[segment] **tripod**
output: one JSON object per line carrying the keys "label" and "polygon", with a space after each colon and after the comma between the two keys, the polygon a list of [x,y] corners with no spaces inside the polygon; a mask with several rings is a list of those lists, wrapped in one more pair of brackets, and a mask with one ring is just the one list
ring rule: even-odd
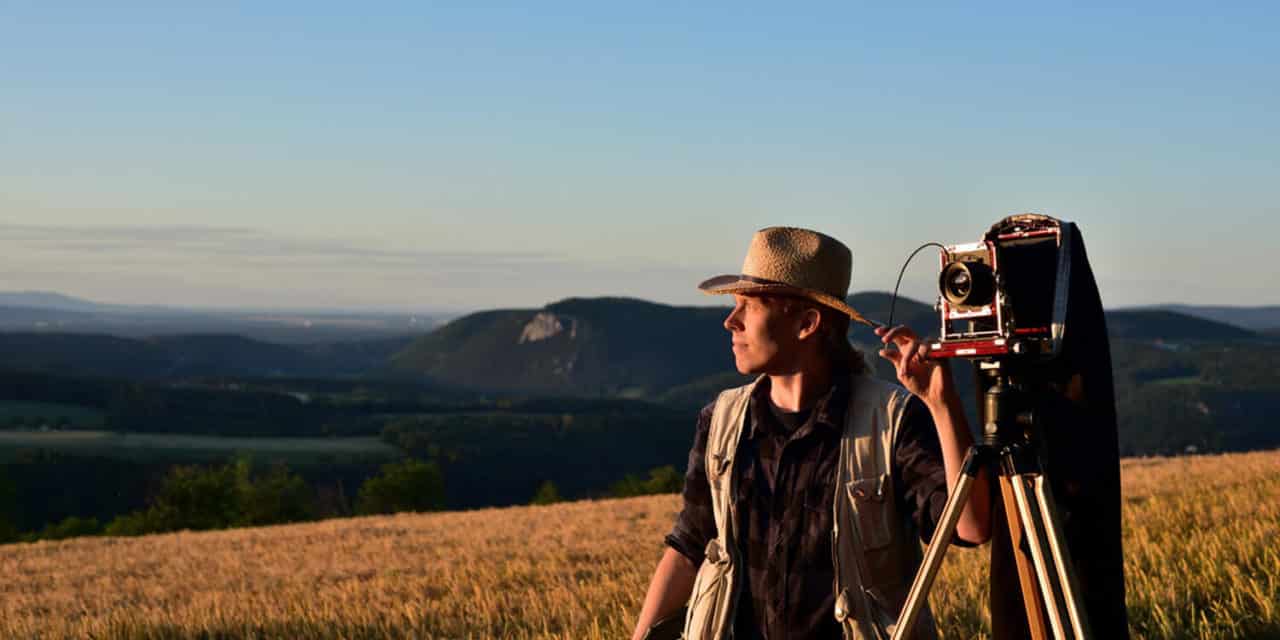
{"label": "tripod", "polygon": [[925,603],[977,474],[984,468],[991,468],[998,477],[1031,635],[1037,640],[1074,638],[1080,640],[1091,637],[1069,553],[1059,526],[1057,511],[1042,465],[1033,392],[1013,383],[999,361],[980,363],[982,369],[994,372],[995,382],[984,393],[985,422],[982,442],[968,449],[956,486],[949,497],[922,563],[915,577],[892,637],[899,640],[909,636]]}

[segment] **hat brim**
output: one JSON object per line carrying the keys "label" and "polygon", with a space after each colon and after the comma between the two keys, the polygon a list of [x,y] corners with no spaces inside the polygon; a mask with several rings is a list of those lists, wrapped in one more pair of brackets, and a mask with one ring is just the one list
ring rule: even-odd
{"label": "hat brim", "polygon": [[822,292],[793,286],[788,284],[740,274],[731,274],[713,277],[697,285],[699,289],[709,295],[764,293],[778,295],[790,295],[807,298],[847,315],[851,320],[875,328],[883,325],[867,319],[841,299]]}

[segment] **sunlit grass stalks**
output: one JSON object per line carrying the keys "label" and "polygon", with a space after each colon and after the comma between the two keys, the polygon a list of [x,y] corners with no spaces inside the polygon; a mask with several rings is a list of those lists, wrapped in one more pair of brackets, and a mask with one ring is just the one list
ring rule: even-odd
{"label": "sunlit grass stalks", "polygon": [[[126,538],[94,538],[0,546],[0,636],[18,638],[516,638],[598,640],[628,637],[651,572],[679,504],[676,495],[449,513],[363,518],[264,528]],[[1280,638],[1280,452],[1168,459],[1128,460],[1123,464],[1129,609],[1135,638]],[[986,548],[951,551],[932,597],[945,638],[981,637],[986,631]]]}

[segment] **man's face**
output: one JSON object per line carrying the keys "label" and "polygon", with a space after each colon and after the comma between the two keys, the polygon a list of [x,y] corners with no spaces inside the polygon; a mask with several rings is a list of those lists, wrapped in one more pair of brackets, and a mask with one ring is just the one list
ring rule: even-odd
{"label": "man's face", "polygon": [[768,299],[757,296],[734,294],[735,306],[724,322],[724,327],[731,333],[733,354],[738,372],[744,374],[784,374],[793,372],[799,341],[800,323],[797,318],[799,314],[785,310],[786,305],[775,299]]}

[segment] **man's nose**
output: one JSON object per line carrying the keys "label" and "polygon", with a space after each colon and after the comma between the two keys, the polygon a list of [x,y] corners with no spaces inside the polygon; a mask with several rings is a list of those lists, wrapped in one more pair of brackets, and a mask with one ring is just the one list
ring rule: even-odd
{"label": "man's nose", "polygon": [[739,309],[735,307],[724,320],[723,325],[725,329],[731,332],[741,328],[741,324],[737,318]]}

